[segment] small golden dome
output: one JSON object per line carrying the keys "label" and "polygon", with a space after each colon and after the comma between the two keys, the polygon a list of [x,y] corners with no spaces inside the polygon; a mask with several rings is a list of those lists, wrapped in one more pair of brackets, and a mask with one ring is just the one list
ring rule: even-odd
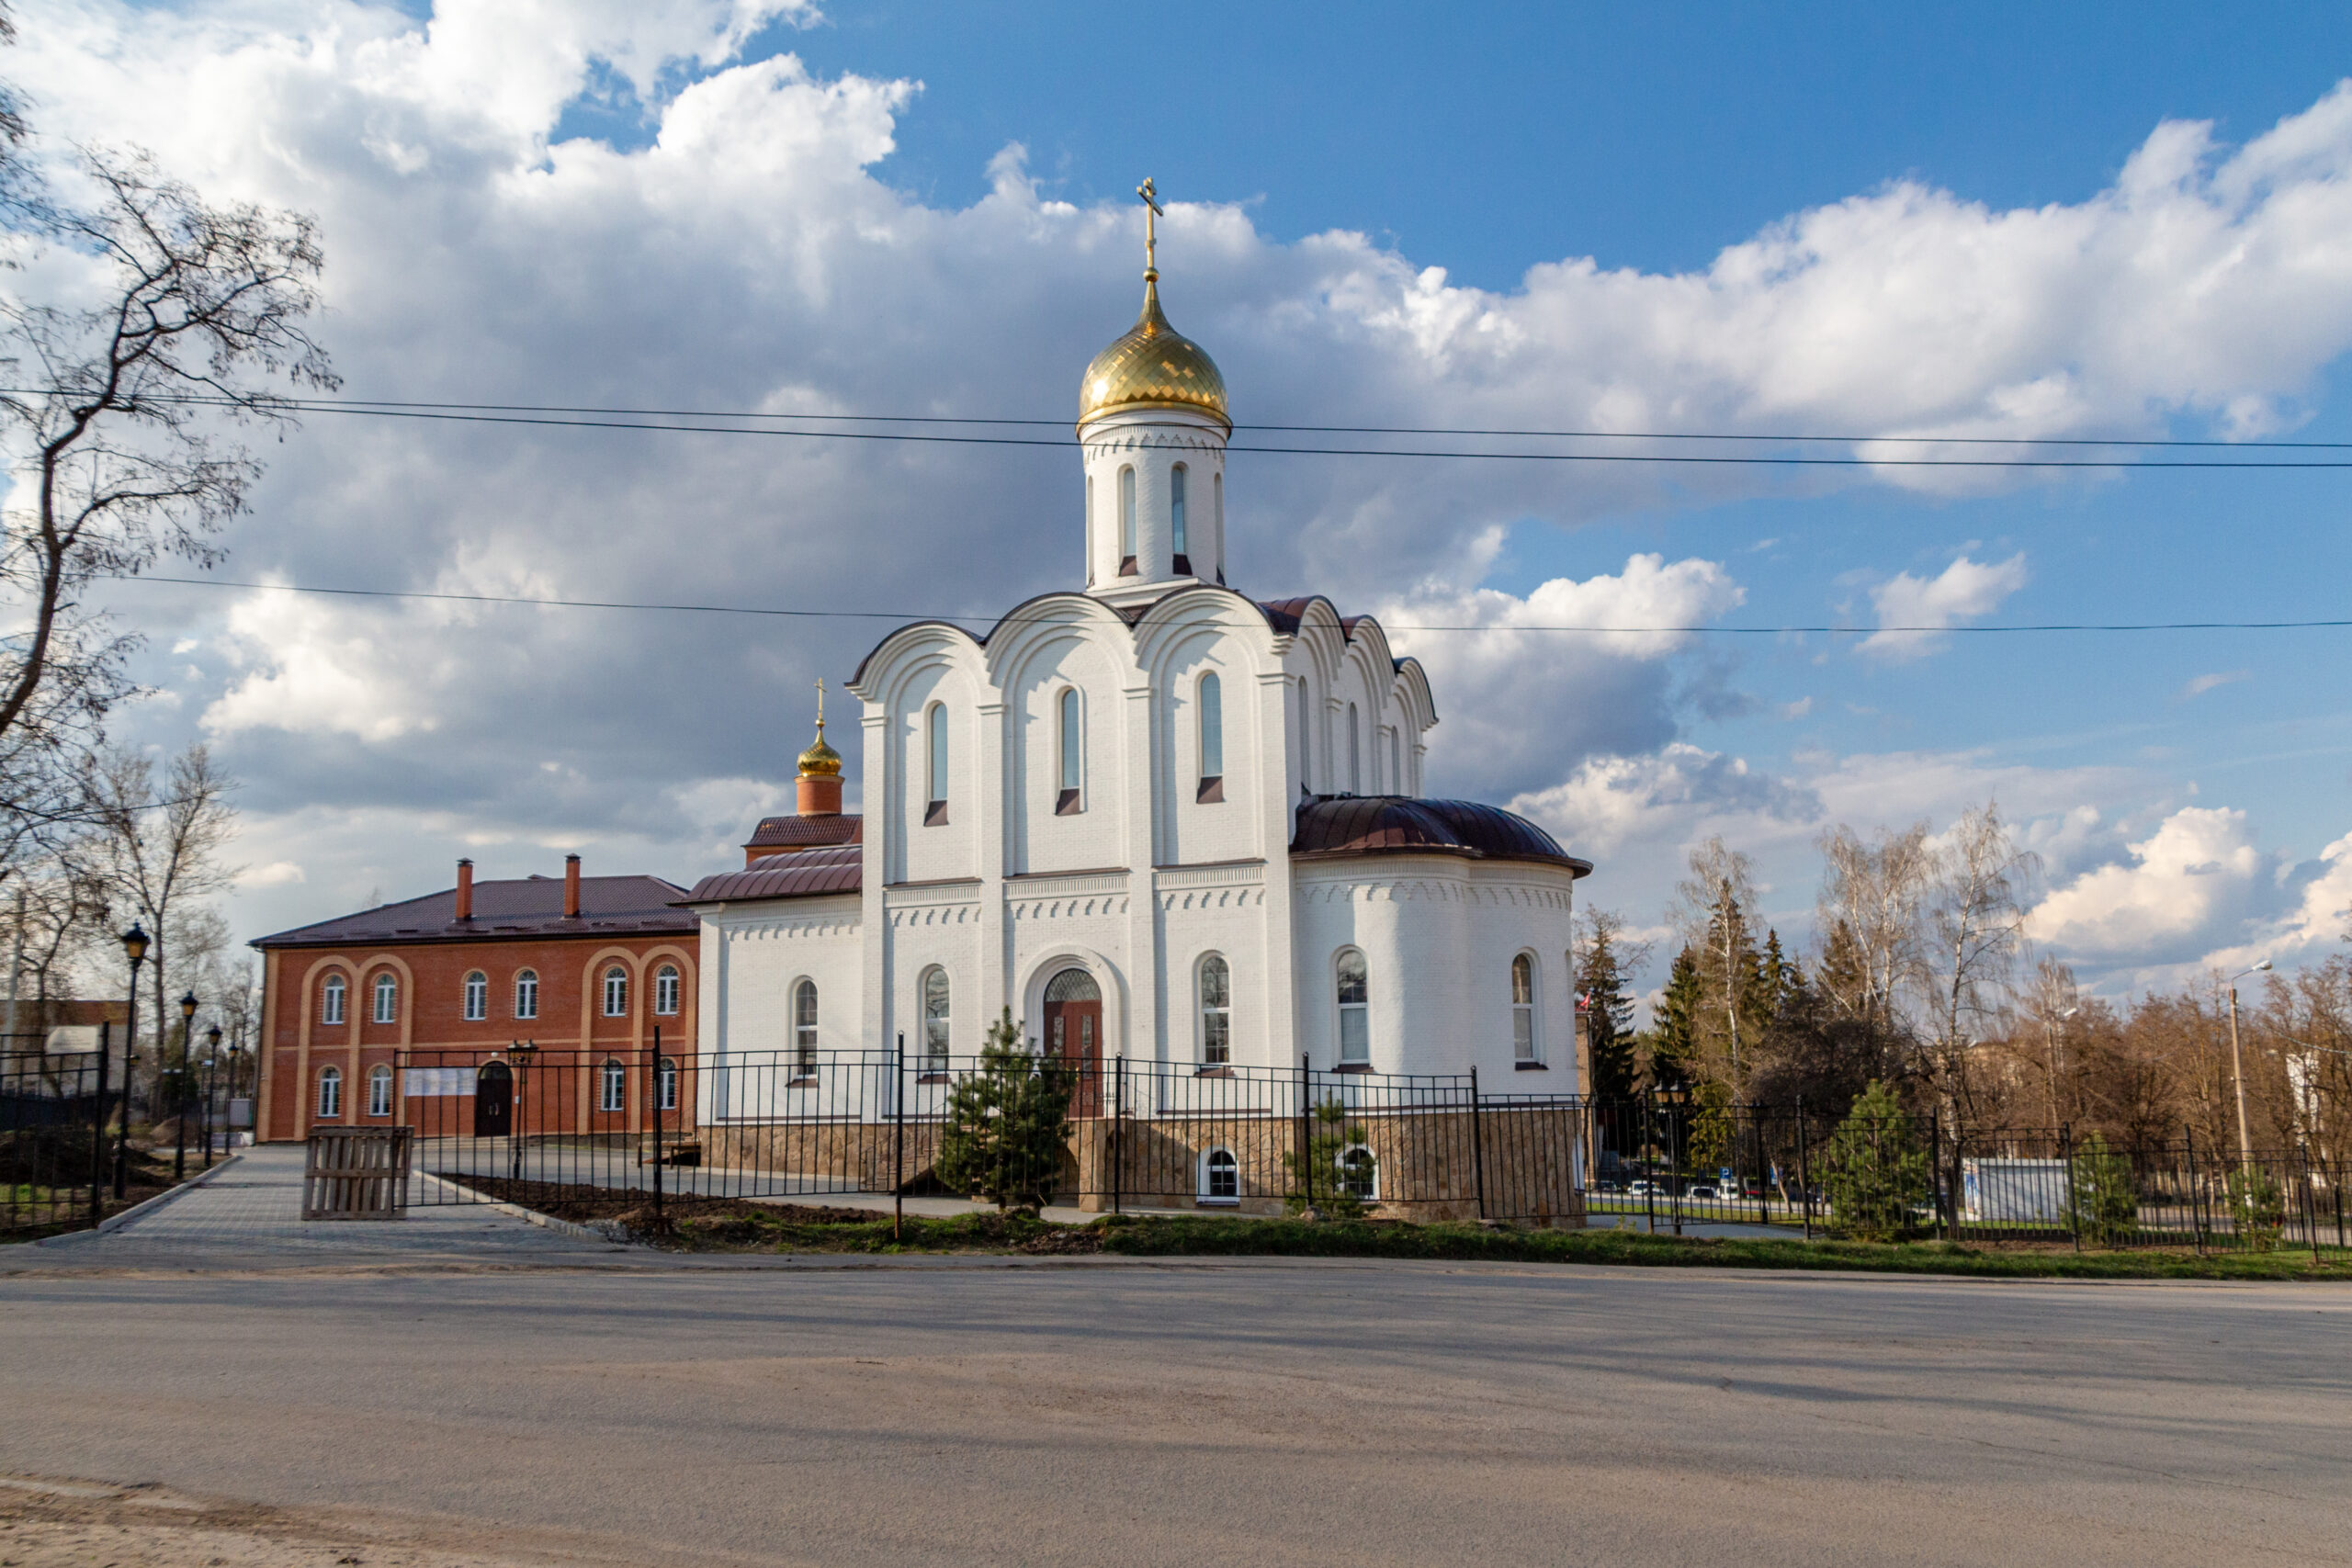
{"label": "small golden dome", "polygon": [[838,777],[842,771],[842,758],[823,739],[823,721],[818,721],[818,732],[814,744],[801,753],[797,761],[797,770],[799,777]]}
{"label": "small golden dome", "polygon": [[1182,408],[1208,412],[1231,430],[1225,384],[1213,360],[1200,346],[1172,330],[1162,312],[1156,291],[1157,271],[1147,271],[1144,305],[1135,326],[1095,356],[1086,370],[1081,388],[1080,425],[1102,414],[1126,408]]}

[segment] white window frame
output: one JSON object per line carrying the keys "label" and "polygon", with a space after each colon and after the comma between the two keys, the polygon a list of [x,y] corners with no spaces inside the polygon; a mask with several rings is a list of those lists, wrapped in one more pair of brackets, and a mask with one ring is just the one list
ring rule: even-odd
{"label": "white window frame", "polygon": [[811,1078],[817,1074],[820,1011],[819,991],[813,978],[804,977],[796,980],[789,993],[791,1039],[793,1053],[792,1075],[795,1079]]}
{"label": "white window frame", "polygon": [[682,984],[682,976],[678,966],[673,964],[665,964],[657,968],[654,989],[654,1014],[661,1017],[674,1017],[679,1013]]}
{"label": "white window frame", "polygon": [[345,1009],[348,985],[341,974],[334,974],[327,978],[322,987],[321,1022],[325,1025],[342,1025],[345,1021]]}
{"label": "white window frame", "polygon": [[[1204,953],[1195,966],[1196,1011],[1199,1021],[1199,1061],[1204,1067],[1230,1066],[1232,1060],[1231,964],[1219,952]],[[1212,1002],[1209,983],[1213,966],[1223,981],[1223,1000]]]}
{"label": "white window frame", "polygon": [[628,1016],[628,976],[625,965],[614,964],[608,966],[601,978],[602,1015],[608,1018],[620,1018]]}
{"label": "white window frame", "polygon": [[517,971],[514,979],[514,1017],[518,1020],[536,1020],[539,1017],[540,979],[534,969],[526,968]]}
{"label": "white window frame", "polygon": [[[1349,945],[1339,950],[1333,960],[1332,983],[1335,1010],[1336,1059],[1342,1066],[1369,1066],[1371,1058],[1369,1020],[1369,962],[1360,948]],[[1351,956],[1363,969],[1363,999],[1352,1002],[1344,1000],[1347,962]],[[1358,1054],[1351,1056],[1349,1022],[1351,1016],[1357,1022],[1355,1044],[1359,1047]]]}
{"label": "white window frame", "polygon": [[1335,1158],[1335,1184],[1346,1191],[1347,1176],[1351,1156],[1361,1155],[1371,1166],[1370,1191],[1354,1194],[1359,1201],[1376,1203],[1380,1197],[1381,1163],[1376,1154],[1364,1144],[1352,1144],[1339,1151]]}
{"label": "white window frame", "polygon": [[[1512,956],[1510,973],[1510,988],[1514,1064],[1521,1066],[1539,1066],[1543,1063],[1536,1002],[1541,971],[1532,952],[1522,952]],[[1523,964],[1527,981],[1522,1000],[1520,980]]]}
{"label": "white window frame", "polygon": [[1172,554],[1186,557],[1189,565],[1187,501],[1187,466],[1182,462],[1172,465],[1170,474]]}
{"label": "white window frame", "polygon": [[377,1024],[392,1024],[398,1021],[398,1000],[399,984],[396,976],[389,970],[378,973],[371,986],[372,1010],[371,1014],[372,1021]]}
{"label": "white window frame", "polygon": [[389,1066],[380,1064],[369,1070],[368,1080],[368,1115],[372,1118],[389,1118],[393,1112],[393,1071]]}
{"label": "white window frame", "polygon": [[341,1115],[342,1073],[338,1067],[329,1065],[321,1069],[317,1081],[316,1113],[318,1119],[339,1119]]}
{"label": "white window frame", "polygon": [[[1218,1145],[1203,1152],[1199,1170],[1198,1201],[1204,1206],[1238,1206],[1240,1200],[1239,1163],[1235,1152],[1227,1146]],[[1234,1190],[1229,1193],[1216,1192],[1216,1164],[1221,1155],[1231,1173]]]}
{"label": "white window frame", "polygon": [[483,971],[474,970],[467,973],[463,978],[461,990],[462,1016],[465,1021],[481,1021],[487,1019],[487,976]]}
{"label": "white window frame", "polygon": [[617,1058],[607,1058],[600,1066],[598,1111],[600,1114],[622,1113],[627,1108],[627,1069]]}
{"label": "white window frame", "polygon": [[[952,1045],[953,981],[943,965],[926,966],[918,980],[918,998],[922,1032],[920,1052],[925,1072],[944,1071]],[[933,982],[937,981],[939,1008],[935,1014],[933,1008]]]}
{"label": "white window frame", "polygon": [[679,1083],[679,1069],[677,1062],[673,1058],[663,1056],[657,1077],[658,1109],[663,1111],[675,1111],[678,1107]]}

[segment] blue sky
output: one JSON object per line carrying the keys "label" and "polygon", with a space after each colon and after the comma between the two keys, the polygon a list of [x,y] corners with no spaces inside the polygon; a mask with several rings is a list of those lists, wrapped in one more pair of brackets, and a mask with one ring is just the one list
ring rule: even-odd
{"label": "blue sky", "polygon": [[[1133,184],[1148,173],[1174,201],[1163,254],[1170,311],[1220,358],[1245,421],[1617,423],[1697,430],[2352,437],[2340,356],[2352,345],[2352,110],[2330,95],[2352,70],[2352,15],[2340,6],[1334,6],[778,4],[119,6],[28,4],[19,68],[51,130],[150,143],[206,188],[320,210],[330,250],[331,336],[353,391],[370,395],[1063,415],[1080,365],[1133,311]],[[1758,855],[1772,916],[1802,931],[1822,826],[1934,821],[1996,794],[2049,859],[2043,933],[2108,989],[2176,981],[2243,951],[2317,955],[2352,892],[2351,632],[1998,637],[1857,649],[1858,637],[1407,640],[1438,676],[1434,778],[1537,815],[1602,863],[1588,896],[1654,925],[1689,841],[1716,831]],[[808,678],[845,673],[876,629],[660,626],[393,607],[331,615],[271,596],[140,588],[122,603],[155,632],[157,696],[133,722],[160,745],[207,734],[249,782],[242,920],[256,931],[437,885],[457,852],[512,875],[578,846],[600,863],[686,877],[724,863],[752,814],[778,805]],[[1642,476],[1236,457],[1236,559],[1264,596],[1318,588],[1401,623],[1440,610],[1501,626],[1548,604],[1756,625],[1882,622],[1922,604],[1963,623],[2314,617],[2341,614],[2348,473],[2178,473],[1915,485],[1886,476]],[[989,609],[1066,581],[1076,559],[1075,465],[1030,455],[779,454],[675,437],[615,441],[315,425],[272,460],[258,510],[232,536],[236,574],[303,581]]]}

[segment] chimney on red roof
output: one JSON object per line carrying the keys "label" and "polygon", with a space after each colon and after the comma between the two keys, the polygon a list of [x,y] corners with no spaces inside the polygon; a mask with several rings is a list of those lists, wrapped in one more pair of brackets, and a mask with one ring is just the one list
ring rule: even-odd
{"label": "chimney on red roof", "polygon": [[564,886],[563,919],[577,919],[581,912],[580,897],[581,857],[577,853],[566,855]]}
{"label": "chimney on red roof", "polygon": [[455,899],[455,919],[460,921],[470,920],[473,915],[472,899],[473,863],[469,858],[460,858],[457,863],[457,883]]}

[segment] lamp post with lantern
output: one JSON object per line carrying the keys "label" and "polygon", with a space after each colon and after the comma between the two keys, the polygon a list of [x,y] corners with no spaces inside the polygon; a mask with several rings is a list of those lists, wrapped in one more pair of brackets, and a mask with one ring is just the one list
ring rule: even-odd
{"label": "lamp post with lantern", "polygon": [[2227,981],[2236,1125],[2242,1169],[2251,1171],[2252,1162],[2244,1078],[2243,1059],[2239,1039],[2236,981],[2254,974],[2269,971],[2273,961],[2265,957],[2246,970],[2230,976]]}
{"label": "lamp post with lantern", "polygon": [[127,1140],[135,1069],[135,1044],[138,1013],[137,992],[139,972],[148,952],[150,938],[136,922],[120,938],[130,967],[129,1004],[125,1035],[123,1095],[115,1160],[114,1176],[115,1197],[119,1201],[127,1195],[128,1154]]}
{"label": "lamp post with lantern", "polygon": [[218,1065],[221,1053],[222,1031],[217,1022],[207,1031],[208,1053],[204,1062],[206,1069],[200,1123],[204,1144],[204,1167],[209,1170],[212,1162],[214,1135],[212,1111],[217,1085]]}
{"label": "lamp post with lantern", "polygon": [[175,1125],[174,1180],[176,1184],[185,1178],[186,1101],[188,1097],[190,1058],[192,1052],[192,1020],[200,1004],[191,989],[184,995],[179,1003],[182,1024],[181,1050],[175,1074],[172,1103]]}

